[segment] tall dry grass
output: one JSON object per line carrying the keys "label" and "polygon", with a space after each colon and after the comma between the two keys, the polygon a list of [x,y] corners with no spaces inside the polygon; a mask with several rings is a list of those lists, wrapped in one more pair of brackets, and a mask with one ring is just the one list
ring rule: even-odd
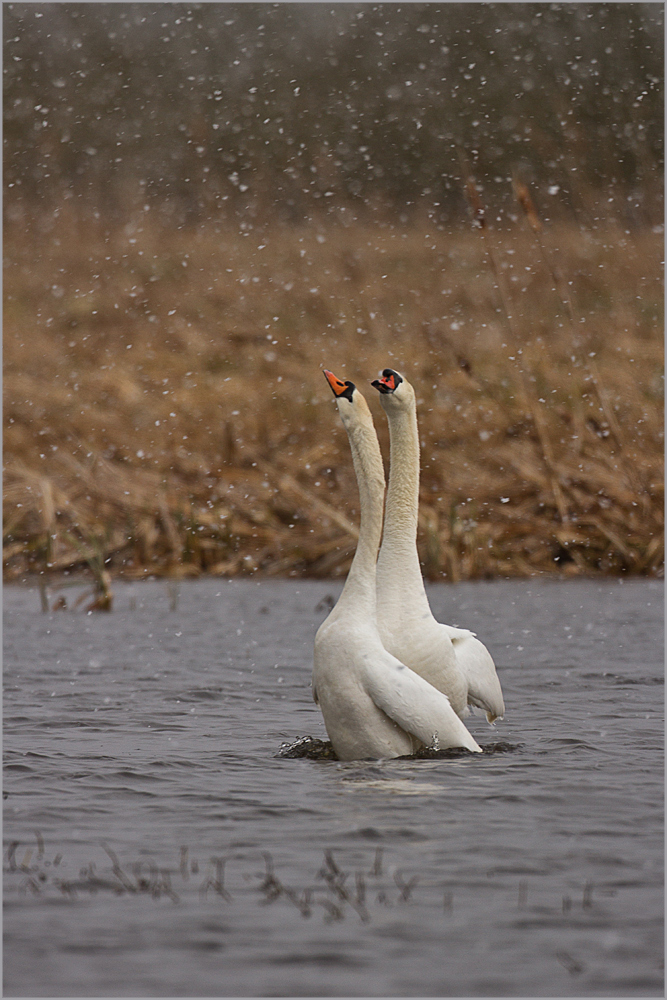
{"label": "tall dry grass", "polygon": [[346,571],[356,542],[357,494],[347,443],[320,369],[325,366],[356,382],[371,404],[384,453],[388,454],[386,421],[369,382],[387,364],[402,371],[417,388],[422,442],[422,476],[419,544],[426,576],[451,580],[544,573],[661,573],[663,553],[662,332],[661,236],[650,231],[626,232],[612,225],[589,232],[567,227],[546,233],[518,218],[512,232],[439,231],[428,226],[343,226],[229,228],[212,222],[196,230],[167,230],[136,221],[113,230],[63,211],[55,218],[7,224],[5,231],[5,444],[4,567],[9,580],[33,571],[52,573],[86,565],[115,574],[212,574],[339,575]]}

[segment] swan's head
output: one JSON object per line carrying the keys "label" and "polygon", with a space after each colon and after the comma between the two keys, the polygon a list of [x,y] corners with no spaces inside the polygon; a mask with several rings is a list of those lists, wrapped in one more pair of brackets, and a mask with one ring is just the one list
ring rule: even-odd
{"label": "swan's head", "polygon": [[324,369],[324,374],[335,396],[339,412],[345,426],[358,422],[365,417],[368,411],[368,407],[363,397],[358,391],[354,383],[348,380],[341,380],[330,371]]}
{"label": "swan's head", "polygon": [[381,377],[371,382],[372,386],[379,391],[381,404],[388,414],[402,410],[407,410],[415,405],[415,396],[411,385],[396,370],[386,368],[381,372]]}
{"label": "swan's head", "polygon": [[338,379],[331,371],[324,370],[324,374],[333,392],[341,419],[351,445],[355,469],[360,486],[365,483],[364,489],[371,489],[375,491],[375,496],[383,497],[385,486],[384,472],[381,455],[371,413],[365,398],[351,381]]}
{"label": "swan's head", "polygon": [[347,400],[350,404],[354,405],[354,394],[356,390],[356,386],[349,380],[344,381],[338,378],[330,371],[325,369],[324,374],[332,390],[337,401],[343,400]]}

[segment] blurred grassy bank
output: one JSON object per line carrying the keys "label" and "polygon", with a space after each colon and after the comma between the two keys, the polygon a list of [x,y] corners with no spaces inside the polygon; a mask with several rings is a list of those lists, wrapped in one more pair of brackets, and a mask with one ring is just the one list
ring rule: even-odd
{"label": "blurred grassy bank", "polygon": [[385,417],[368,381],[387,364],[402,371],[417,388],[423,449],[419,545],[427,577],[448,580],[537,574],[660,574],[663,556],[662,235],[646,230],[560,228],[538,237],[518,223],[512,232],[440,231],[418,223],[402,230],[385,223],[299,227],[165,229],[145,219],[112,230],[62,211],[57,217],[8,222],[5,229],[4,380],[5,403],[4,564],[6,579],[73,569],[92,561],[124,576],[261,573],[336,577],[346,572],[355,546],[357,496],[349,450],[321,367],[354,380],[370,401],[385,456],[388,439]]}

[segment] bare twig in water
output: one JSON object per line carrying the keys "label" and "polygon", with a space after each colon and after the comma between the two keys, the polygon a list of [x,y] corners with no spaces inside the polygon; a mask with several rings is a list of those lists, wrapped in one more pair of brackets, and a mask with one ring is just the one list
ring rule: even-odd
{"label": "bare twig in water", "polygon": [[27,878],[23,880],[19,886],[19,892],[25,893],[26,889],[28,888],[32,891],[34,895],[39,895],[41,891],[40,887],[36,880],[32,876],[28,876]]}
{"label": "bare twig in water", "polygon": [[362,873],[356,871],[355,875],[356,891],[356,900],[358,904],[364,904],[366,895],[366,887],[364,877]]}
{"label": "bare twig in water", "polygon": [[120,863],[114,851],[105,844],[102,844],[102,846],[112,862],[112,869],[114,873],[126,890],[133,893],[137,893],[137,888],[131,881],[121,868]]}
{"label": "bare twig in water", "polygon": [[15,857],[15,853],[18,846],[20,846],[20,841],[13,841],[8,845],[7,858],[8,862],[10,871],[14,871],[18,869],[17,868]]}
{"label": "bare twig in water", "polygon": [[335,875],[339,875],[341,874],[340,870],[335,862],[333,858],[333,853],[331,849],[326,849],[324,853],[327,865],[331,871]]}
{"label": "bare twig in water", "polygon": [[594,885],[593,881],[587,881],[584,886],[582,898],[582,909],[591,909],[593,904],[592,903],[592,896]]}
{"label": "bare twig in water", "polygon": [[264,902],[268,903],[272,902],[280,896],[283,892],[284,888],[274,873],[273,859],[269,852],[262,852],[265,861],[266,871],[264,875],[263,880],[259,887],[260,891],[264,892],[266,897]]}
{"label": "bare twig in water", "polygon": [[373,867],[369,873],[370,876],[379,877],[382,875],[382,858],[384,849],[380,847],[375,849],[375,855]]}
{"label": "bare twig in water", "polygon": [[561,950],[556,953],[556,958],[566,969],[570,975],[575,975],[579,974],[583,971],[584,966],[570,955],[567,951]]}
{"label": "bare twig in water", "polygon": [[327,899],[318,901],[327,911],[327,916],[324,918],[327,923],[337,920],[342,920],[344,916],[342,909],[338,906]]}
{"label": "bare twig in water", "polygon": [[162,892],[166,895],[175,903],[181,902],[178,896],[174,891],[171,884],[171,875],[168,869],[160,869],[161,881],[157,884],[153,893],[154,898],[159,896]]}
{"label": "bare twig in water", "polygon": [[[154,862],[146,861],[142,860],[133,864],[132,869],[136,882],[138,891],[151,891],[155,896],[159,881],[159,874],[158,869]],[[148,876],[143,874],[143,868],[148,866]]]}
{"label": "bare twig in water", "polygon": [[394,875],[394,880],[396,884],[401,891],[399,901],[409,901],[410,896],[414,887],[420,879],[417,875],[413,876],[406,882],[403,879],[401,871],[397,871]]}
{"label": "bare twig in water", "polygon": [[113,603],[113,593],[111,589],[111,577],[105,566],[105,543],[94,536],[88,539],[88,549],[71,531],[64,534],[87,564],[93,577],[94,584],[90,595],[81,595],[77,600],[75,607],[84,600],[86,596],[93,596],[94,600],[87,606],[86,611],[111,611]]}
{"label": "bare twig in water", "polygon": [[295,890],[287,887],[283,887],[283,894],[291,901],[304,917],[310,917],[311,913],[311,909],[310,904],[312,891],[308,889],[304,890],[300,897]]}
{"label": "bare twig in water", "polygon": [[229,902],[232,902],[232,897],[228,891],[224,888],[224,879],[225,859],[215,856],[210,858],[211,863],[215,866],[215,876],[207,876],[199,891],[201,895],[205,896],[209,888],[213,889],[217,894]]}
{"label": "bare twig in water", "polygon": [[216,892],[228,901],[231,901],[232,897],[231,896],[224,887],[224,879],[225,859],[217,857],[212,857],[211,862],[215,864],[216,873],[215,878],[215,886]]}
{"label": "bare twig in water", "polygon": [[[344,884],[348,877],[349,873],[343,873],[334,860],[332,850],[328,849],[324,851],[326,865],[322,867],[317,876],[323,878],[331,892],[335,894],[340,900],[348,903],[357,913],[363,922],[368,922],[370,918],[364,903],[357,898],[353,898]],[[357,881],[357,897],[359,892],[359,885]]]}

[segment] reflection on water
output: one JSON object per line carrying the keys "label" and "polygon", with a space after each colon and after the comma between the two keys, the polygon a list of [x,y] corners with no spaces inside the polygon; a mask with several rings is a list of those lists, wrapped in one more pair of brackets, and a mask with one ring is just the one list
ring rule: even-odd
{"label": "reflection on water", "polygon": [[16,996],[662,996],[662,585],[656,582],[500,583],[431,588],[430,595],[437,616],[473,628],[494,652],[505,695],[508,716],[493,727],[474,715],[467,722],[485,752],[433,751],[391,761],[336,761],[310,689],[312,643],[329,583],[202,581],[182,586],[176,606],[163,583],[116,586],[116,610],[109,616],[41,612],[38,590],[5,589],[5,993]]}

